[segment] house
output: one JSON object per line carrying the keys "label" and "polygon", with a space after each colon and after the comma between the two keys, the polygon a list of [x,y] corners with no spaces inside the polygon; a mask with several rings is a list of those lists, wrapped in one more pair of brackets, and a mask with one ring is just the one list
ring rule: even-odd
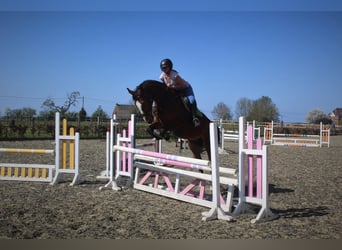
{"label": "house", "polygon": [[328,115],[332,121],[333,123],[333,124],[337,125],[341,125],[342,123],[342,108],[338,108],[334,109],[332,112],[331,111]]}
{"label": "house", "polygon": [[136,113],[136,107],[134,105],[120,104],[116,103],[113,113],[114,116],[114,114],[116,115],[116,119],[121,120],[126,120],[130,119],[131,115]]}

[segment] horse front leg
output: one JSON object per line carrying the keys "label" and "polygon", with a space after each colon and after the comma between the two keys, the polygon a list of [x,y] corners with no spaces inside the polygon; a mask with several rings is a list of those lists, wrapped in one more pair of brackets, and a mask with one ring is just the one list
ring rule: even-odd
{"label": "horse front leg", "polygon": [[150,125],[149,126],[146,130],[149,135],[150,133],[150,135],[158,140],[160,140],[164,138],[164,133],[163,133],[161,124],[159,122],[155,122]]}

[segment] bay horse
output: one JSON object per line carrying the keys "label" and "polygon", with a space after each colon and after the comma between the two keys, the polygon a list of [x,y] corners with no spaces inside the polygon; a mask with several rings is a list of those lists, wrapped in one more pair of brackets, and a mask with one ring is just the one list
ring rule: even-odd
{"label": "bay horse", "polygon": [[147,130],[150,134],[158,139],[159,136],[153,131],[162,129],[165,131],[170,131],[177,137],[188,139],[188,144],[194,158],[201,159],[201,154],[204,148],[207,153],[209,161],[211,159],[210,150],[210,139],[209,128],[210,120],[202,113],[197,116],[200,121],[200,126],[195,127],[192,120],[192,116],[185,106],[182,99],[185,97],[180,96],[176,90],[168,88],[166,85],[161,82],[153,80],[145,80],[133,90],[127,89],[130,94],[131,94],[136,106],[146,122],[150,124],[149,128]]}

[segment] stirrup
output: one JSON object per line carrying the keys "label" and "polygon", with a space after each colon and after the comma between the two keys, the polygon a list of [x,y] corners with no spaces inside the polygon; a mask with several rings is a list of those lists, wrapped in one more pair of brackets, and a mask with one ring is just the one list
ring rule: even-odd
{"label": "stirrup", "polygon": [[198,127],[200,124],[200,122],[198,118],[196,116],[194,119],[193,117],[193,122],[195,127]]}

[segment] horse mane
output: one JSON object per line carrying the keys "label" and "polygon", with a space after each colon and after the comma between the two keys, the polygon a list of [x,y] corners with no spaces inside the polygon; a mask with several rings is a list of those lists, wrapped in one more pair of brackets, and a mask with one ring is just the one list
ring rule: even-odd
{"label": "horse mane", "polygon": [[[161,82],[162,81],[152,80],[146,80],[144,81],[136,87],[136,91],[139,89],[143,90],[150,89],[150,90],[157,89],[163,94],[164,98],[173,98],[178,96],[177,91],[166,86],[167,85]],[[160,97],[159,95],[158,97]]]}
{"label": "horse mane", "polygon": [[160,81],[154,80],[146,80],[144,81],[136,87],[136,90],[141,88],[145,88],[147,86],[145,85],[150,86],[156,85],[157,87],[158,85],[156,84],[160,84],[159,85],[164,87],[165,89],[166,87],[167,86]]}

